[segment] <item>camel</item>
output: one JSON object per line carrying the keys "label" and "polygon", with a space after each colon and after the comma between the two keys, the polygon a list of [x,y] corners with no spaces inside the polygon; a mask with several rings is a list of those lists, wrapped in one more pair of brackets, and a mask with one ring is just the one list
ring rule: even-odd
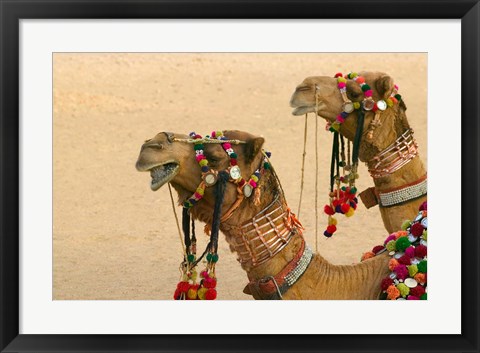
{"label": "camel", "polygon": [[[313,254],[306,244],[302,226],[290,210],[286,201],[279,181],[272,166],[263,168],[254,193],[249,197],[241,197],[236,209],[228,217],[222,217],[220,228],[230,246],[231,252],[236,252],[241,266],[246,271],[249,283],[244,291],[257,299],[288,299],[292,300],[344,299],[371,300],[378,299],[381,292],[380,282],[389,274],[388,263],[391,257],[385,252],[357,264],[349,265],[334,265],[317,253]],[[193,145],[185,142],[190,137],[182,134],[162,132],[143,144],[136,165],[137,171],[151,173],[151,188],[154,192],[169,182],[178,194],[179,204],[184,204],[202,181],[202,171],[197,161]],[[232,145],[242,177],[246,180],[261,166],[266,157],[262,148],[265,142],[264,138],[240,131],[224,131],[223,133],[228,139],[244,141],[243,144]],[[207,186],[202,199],[189,209],[192,217],[208,225],[212,224],[215,199],[213,188]],[[204,153],[212,169],[221,171],[229,169],[230,158],[218,144],[205,144]],[[239,198],[239,186],[231,182],[227,182],[224,199],[220,214],[225,216]],[[283,284],[271,278],[285,272],[288,268],[288,273]]]}
{"label": "camel", "polygon": [[[317,114],[332,124],[342,110],[343,98],[337,86],[337,79],[333,77],[319,76],[306,78],[297,87],[290,100],[290,104],[293,109],[292,114],[297,116],[313,112],[318,108]],[[367,136],[375,114],[371,111],[366,112],[362,137],[360,142],[359,159],[370,168],[375,164],[375,157],[394,143],[410,129],[406,114],[406,106],[402,99],[398,104],[383,111],[381,115],[381,125],[376,127],[371,137]],[[360,195],[368,209],[376,204],[378,195],[400,190],[426,179],[426,168],[417,154],[410,162],[392,173],[373,177],[374,187],[367,190]],[[386,207],[380,206],[380,211],[386,230],[391,233],[400,229],[404,221],[415,216],[419,207],[427,198],[426,194],[411,200]],[[389,75],[379,72],[360,72],[359,75],[364,77],[366,82],[373,91],[373,98],[376,102],[381,99],[386,100],[391,94],[395,88],[393,79]],[[357,125],[357,114],[354,110],[348,116],[340,128],[340,134],[349,140],[353,141]],[[353,102],[362,102],[364,95],[359,84],[351,79],[346,81],[347,98]]]}

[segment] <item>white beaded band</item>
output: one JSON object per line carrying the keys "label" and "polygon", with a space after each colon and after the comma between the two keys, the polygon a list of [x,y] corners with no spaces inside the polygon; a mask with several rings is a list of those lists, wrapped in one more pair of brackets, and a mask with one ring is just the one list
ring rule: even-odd
{"label": "white beaded band", "polygon": [[386,193],[379,193],[379,200],[380,206],[385,207],[393,206],[414,199],[418,198],[427,194],[427,181],[426,179],[421,182],[417,184],[398,190]]}
{"label": "white beaded band", "polygon": [[307,246],[306,246],[301,258],[300,259],[297,264],[296,268],[285,276],[285,281],[288,285],[290,287],[298,281],[298,280],[303,274],[306,270],[311,261],[313,254],[312,250]]}

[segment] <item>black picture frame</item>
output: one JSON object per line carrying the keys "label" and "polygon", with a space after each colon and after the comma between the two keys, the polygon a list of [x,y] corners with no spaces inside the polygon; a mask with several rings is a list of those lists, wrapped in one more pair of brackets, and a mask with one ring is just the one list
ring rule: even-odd
{"label": "black picture frame", "polygon": [[[347,0],[256,0],[236,1],[216,0],[164,0],[93,1],[85,0],[42,0],[34,1],[0,0],[1,35],[0,156],[0,224],[1,228],[0,249],[0,352],[7,352],[212,352],[265,352],[269,351],[290,352],[479,352],[479,243],[478,238],[479,160],[479,104],[480,6],[477,0],[365,0],[361,1]],[[454,234],[461,238],[462,292],[461,335],[410,335],[406,337],[391,335],[218,335],[208,339],[208,344],[202,344],[195,335],[33,335],[19,334],[19,19],[33,19],[84,19],[221,18],[225,19],[244,18],[251,19],[298,18],[352,18],[461,19],[461,59],[462,67],[461,132],[462,142],[461,195],[462,201],[461,234]],[[378,313],[379,317],[387,318],[389,313]],[[345,11],[354,7],[355,11]]]}

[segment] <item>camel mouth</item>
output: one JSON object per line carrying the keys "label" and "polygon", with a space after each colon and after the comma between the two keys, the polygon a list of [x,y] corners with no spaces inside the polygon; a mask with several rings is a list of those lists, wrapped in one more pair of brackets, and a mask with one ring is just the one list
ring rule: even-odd
{"label": "camel mouth", "polygon": [[152,180],[150,186],[152,191],[156,191],[168,182],[172,180],[178,173],[179,169],[179,164],[173,161],[171,162],[163,163],[163,164],[155,166],[149,169]]}
{"label": "camel mouth", "polygon": [[292,112],[292,115],[297,116],[303,115],[307,113],[314,112],[315,112],[315,106],[311,105],[306,105],[308,106],[299,106],[295,108]]}

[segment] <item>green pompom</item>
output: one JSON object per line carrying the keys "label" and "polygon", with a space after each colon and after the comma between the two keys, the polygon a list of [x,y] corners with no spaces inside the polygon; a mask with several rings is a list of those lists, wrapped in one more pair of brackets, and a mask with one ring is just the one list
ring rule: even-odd
{"label": "green pompom", "polygon": [[382,292],[379,297],[379,300],[386,300],[387,298],[387,294],[386,292]]}
{"label": "green pompom", "polygon": [[238,157],[236,153],[234,152],[230,154],[230,158],[237,158]]}
{"label": "green pompom", "polygon": [[426,242],[427,240],[427,230],[424,230],[422,236],[422,240],[423,238]]}
{"label": "green pompom", "polygon": [[219,258],[218,254],[213,254],[212,257],[212,262],[217,262]]}
{"label": "green pompom", "polygon": [[342,186],[341,189],[342,191],[346,191],[346,186]]}
{"label": "green pompom", "polygon": [[412,222],[409,220],[405,220],[402,224],[401,226],[402,230],[406,230],[411,226]]}
{"label": "green pompom", "polygon": [[407,237],[401,237],[396,240],[396,248],[401,251],[403,251],[411,245],[411,244]]}
{"label": "green pompom", "polygon": [[202,150],[204,146],[202,146],[204,145],[200,143],[196,143],[195,145],[194,143],[194,150]]}
{"label": "green pompom", "polygon": [[190,254],[188,255],[187,256],[187,261],[191,263],[192,261],[193,263],[195,259],[195,255],[194,254]]}
{"label": "green pompom", "polygon": [[401,296],[405,298],[408,295],[410,291],[409,287],[407,286],[403,283],[399,283],[396,287],[400,292]]}
{"label": "green pompom", "polygon": [[356,187],[352,187],[350,190],[351,195],[352,194],[355,194],[357,192],[357,188]]}
{"label": "green pompom", "polygon": [[208,253],[206,257],[206,260],[209,262],[213,261],[212,260],[212,254],[210,253]]}
{"label": "green pompom", "polygon": [[427,271],[427,262],[426,260],[422,260],[417,266],[418,267],[418,271],[422,273],[426,273]]}
{"label": "green pompom", "polygon": [[386,245],[386,247],[389,252],[392,251],[396,251],[396,241],[394,240],[389,241]]}
{"label": "green pompom", "polygon": [[403,98],[402,97],[400,94],[396,94],[394,97],[399,101]]}
{"label": "green pompom", "polygon": [[411,265],[407,266],[409,274],[410,277],[414,277],[416,273],[417,274],[418,273],[418,269],[417,265]]}
{"label": "green pompom", "polygon": [[421,295],[420,299],[423,300],[427,300],[427,293],[425,293]]}
{"label": "green pompom", "polygon": [[364,92],[371,89],[371,88],[368,84],[364,84],[361,88],[363,92]]}
{"label": "green pompom", "polygon": [[269,168],[270,170],[271,165],[270,167],[270,163],[266,162],[264,164],[264,169],[268,170]]}

